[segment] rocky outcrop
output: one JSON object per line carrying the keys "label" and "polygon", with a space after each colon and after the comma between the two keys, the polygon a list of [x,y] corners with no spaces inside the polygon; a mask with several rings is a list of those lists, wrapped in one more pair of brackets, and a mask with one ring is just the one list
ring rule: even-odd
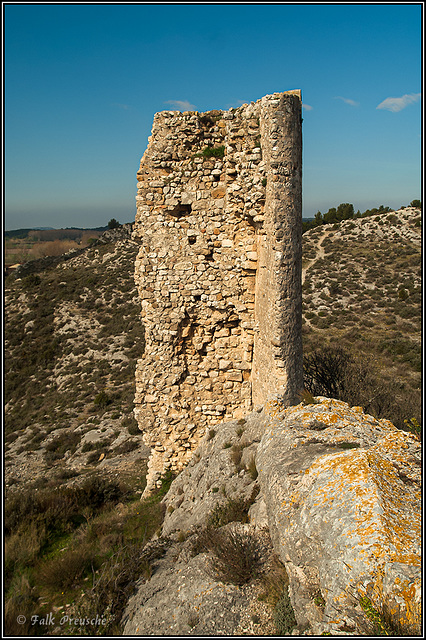
{"label": "rocky outcrop", "polygon": [[[420,599],[420,445],[413,435],[397,430],[388,420],[378,420],[343,402],[319,397],[311,404],[285,408],[278,397],[242,421],[232,421],[207,434],[188,465],[174,481],[165,499],[166,514],[161,535],[171,542],[165,558],[155,566],[151,580],[142,585],[128,605],[125,632],[137,635],[210,634],[233,635],[244,612],[256,600],[254,588],[229,586],[212,579],[208,571],[209,554],[187,555],[191,540],[206,523],[210,514],[230,500],[251,504],[246,532],[259,540],[271,537],[270,546],[285,565],[289,578],[289,593],[297,623],[292,635],[354,635],[367,633],[366,618],[361,603],[365,595],[378,611],[385,602],[394,619],[406,627],[417,624]],[[199,622],[215,603],[226,609],[221,616],[209,616],[205,626]],[[187,619],[196,604],[201,606],[194,631],[189,630]],[[249,633],[267,636],[270,632],[266,615],[264,625]],[[266,557],[264,553],[263,571],[268,571]]]}
{"label": "rocky outcrop", "polygon": [[124,241],[128,241],[132,239],[132,234],[134,225],[131,223],[125,223],[115,228],[106,230],[102,234],[98,239],[95,244],[105,244],[113,242]]}
{"label": "rocky outcrop", "polygon": [[[222,636],[257,635],[260,629],[262,635],[274,635],[274,627],[270,619],[270,613],[268,605],[259,601],[259,586],[251,584],[243,585],[225,584],[215,577],[209,569],[209,556],[206,552],[194,555],[191,548],[195,536],[191,536],[183,544],[176,541],[171,542],[162,558],[154,561],[152,577],[140,587],[138,591],[129,601],[122,621],[124,625],[123,635],[170,636],[192,635],[197,636]],[[238,523],[235,527],[245,535],[255,536],[263,563],[267,563],[272,553],[269,537],[265,532],[259,533],[251,525]],[[253,616],[257,616],[257,623],[253,624]]]}
{"label": "rocky outcrop", "polygon": [[[393,603],[391,609],[398,605],[401,620],[412,624],[413,607],[420,597],[420,446],[415,436],[396,429],[389,421],[376,419],[363,413],[361,409],[336,400],[318,398],[316,404],[281,410],[279,402],[271,402],[265,409],[268,423],[256,456],[262,494],[266,504],[269,525],[274,547],[286,565],[290,580],[290,594],[298,623],[309,623],[315,633],[356,631],[361,616],[360,599],[366,593],[373,601]],[[315,597],[323,604],[319,608],[315,603]]]}

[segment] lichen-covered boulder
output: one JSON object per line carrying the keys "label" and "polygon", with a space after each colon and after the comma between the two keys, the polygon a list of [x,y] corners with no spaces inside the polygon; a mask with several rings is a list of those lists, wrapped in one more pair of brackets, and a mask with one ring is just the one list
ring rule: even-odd
{"label": "lichen-covered boulder", "polygon": [[256,460],[262,496],[266,504],[271,536],[275,549],[285,563],[290,580],[290,596],[299,625],[310,626],[308,633],[352,634],[362,632],[361,623],[366,618],[360,605],[366,595],[377,610],[385,603],[395,619],[407,627],[415,623],[420,600],[420,443],[413,435],[397,430],[388,420],[378,420],[343,402],[320,397],[312,404],[284,408],[277,399],[265,405],[266,431],[257,449]]}

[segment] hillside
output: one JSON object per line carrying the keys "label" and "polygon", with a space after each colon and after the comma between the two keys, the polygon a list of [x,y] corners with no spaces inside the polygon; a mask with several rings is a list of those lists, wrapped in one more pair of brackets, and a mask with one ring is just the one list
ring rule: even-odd
{"label": "hillside", "polygon": [[[141,435],[132,416],[135,364],[144,347],[144,333],[139,318],[139,304],[133,280],[133,266],[138,246],[126,237],[63,257],[60,261],[47,258],[27,264],[23,270],[28,275],[15,279],[10,275],[6,280],[5,303],[5,395],[6,486],[24,483],[41,475],[45,478],[66,470],[71,474],[94,470],[103,454],[102,469],[108,469],[121,464],[123,454],[133,459],[140,458],[145,449],[141,442]],[[45,268],[48,260],[53,260],[53,266]]]}
{"label": "hillside", "polygon": [[388,387],[396,397],[400,409],[391,406],[391,415],[385,416],[400,427],[404,425],[403,420],[413,417],[420,421],[421,346],[421,212],[413,207],[394,212],[320,226],[306,232],[303,236],[303,315],[304,321],[303,338],[305,355],[327,345],[336,345],[349,353],[364,356],[375,369],[382,388]]}
{"label": "hillside", "polygon": [[[193,457],[186,473],[179,476],[164,500],[173,476],[164,477],[152,498],[139,501],[145,485],[147,450],[132,414],[135,366],[144,348],[144,333],[140,318],[140,304],[133,278],[137,246],[126,229],[106,232],[96,245],[64,255],[32,261],[5,280],[5,351],[6,593],[6,621],[11,635],[47,634],[46,629],[16,623],[17,615],[47,614],[51,609],[76,616],[107,615],[99,634],[121,635],[126,618],[134,634],[139,614],[149,616],[151,609],[141,607],[138,598],[145,597],[143,590],[132,600],[136,585],[145,585],[151,596],[160,580],[163,591],[158,596],[169,608],[178,607],[182,634],[195,636],[199,630],[232,629],[253,635],[273,634],[275,629],[286,629],[287,613],[280,618],[272,616],[271,604],[287,607],[279,598],[289,578],[272,550],[269,532],[259,539],[262,577],[260,581],[235,589],[204,576],[206,541],[179,531],[170,540],[166,528],[181,516],[185,527],[190,526],[187,509],[201,510],[205,517],[217,516],[219,526],[246,519],[259,489],[254,455],[263,427],[254,430],[251,444],[245,418],[208,432],[205,439],[206,458]],[[387,418],[405,429],[404,420],[420,419],[420,211],[407,209],[369,218],[318,227],[303,235],[304,327],[305,369],[316,352],[322,357],[326,347],[343,349],[343,361],[360,362],[354,404],[372,405],[367,392],[375,397],[376,418]],[[171,575],[178,586],[187,571],[209,590],[216,589],[203,602],[203,616],[176,602],[180,592],[170,593]],[[314,419],[307,442],[310,447],[324,448],[324,433]],[[218,597],[235,604],[232,616],[217,618],[214,603]],[[215,445],[220,469],[203,476],[213,458],[209,449]],[[343,449],[360,446],[351,431],[349,442],[340,434]],[[198,476],[182,492],[182,486],[196,466]],[[255,525],[242,524],[244,541]],[[400,478],[412,478],[411,461]],[[256,508],[261,522],[267,517],[259,504]],[[56,627],[55,634],[66,635],[68,627]],[[164,532],[156,542],[147,542],[160,534],[164,516]],[[312,413],[321,410],[321,404],[310,404]],[[158,616],[153,616],[153,629],[158,633]],[[323,607],[321,597],[315,594],[314,603]],[[257,424],[256,411],[250,419]]]}
{"label": "hillside", "polygon": [[[24,482],[38,473],[54,474],[57,468],[82,471],[94,464],[110,469],[115,450],[144,448],[132,415],[135,365],[144,345],[143,328],[139,319],[140,305],[133,280],[134,262],[138,246],[128,237],[109,232],[110,242],[88,248],[74,257],[72,253],[60,260],[56,267],[44,268],[42,259],[21,278],[8,277],[5,284],[6,468],[7,484]],[[384,384],[397,387],[404,417],[420,419],[421,260],[420,211],[411,208],[376,216],[317,227],[303,234],[303,294],[304,348],[306,355],[327,344],[336,345],[366,356],[379,368]],[[103,452],[104,460],[97,462]]]}

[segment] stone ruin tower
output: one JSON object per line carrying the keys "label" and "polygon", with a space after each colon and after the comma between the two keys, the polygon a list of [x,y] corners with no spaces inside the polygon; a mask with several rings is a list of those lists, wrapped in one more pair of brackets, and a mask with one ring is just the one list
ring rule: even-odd
{"label": "stone ruin tower", "polygon": [[151,135],[137,174],[138,190],[134,239],[141,244],[135,265],[135,278],[142,306],[142,319],[146,334],[146,349],[136,368],[135,415],[151,453],[148,470],[147,489],[167,470],[177,472],[185,466],[201,438],[218,422],[242,417],[272,394],[280,394],[288,405],[297,403],[303,386],[302,359],[301,262],[302,141],[301,92],[297,90],[265,96],[257,102],[226,111],[194,112],[165,111],[156,114]]}

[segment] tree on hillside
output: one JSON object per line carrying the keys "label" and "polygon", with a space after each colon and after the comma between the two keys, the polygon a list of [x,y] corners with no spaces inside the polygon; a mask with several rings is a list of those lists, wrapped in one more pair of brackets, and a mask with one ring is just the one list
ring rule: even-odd
{"label": "tree on hillside", "polygon": [[410,206],[415,208],[417,209],[421,209],[421,201],[417,199],[412,201],[411,200]]}
{"label": "tree on hillside", "polygon": [[314,221],[315,222],[315,226],[322,224],[323,224],[323,216],[321,212],[322,211],[318,211],[315,216]]}
{"label": "tree on hillside", "polygon": [[352,219],[354,216],[354,208],[353,204],[347,203],[343,203],[338,206],[337,211],[337,215],[338,221]]}
{"label": "tree on hillside", "polygon": [[114,218],[112,218],[108,223],[108,229],[113,229],[117,228],[121,226],[119,222]]}

